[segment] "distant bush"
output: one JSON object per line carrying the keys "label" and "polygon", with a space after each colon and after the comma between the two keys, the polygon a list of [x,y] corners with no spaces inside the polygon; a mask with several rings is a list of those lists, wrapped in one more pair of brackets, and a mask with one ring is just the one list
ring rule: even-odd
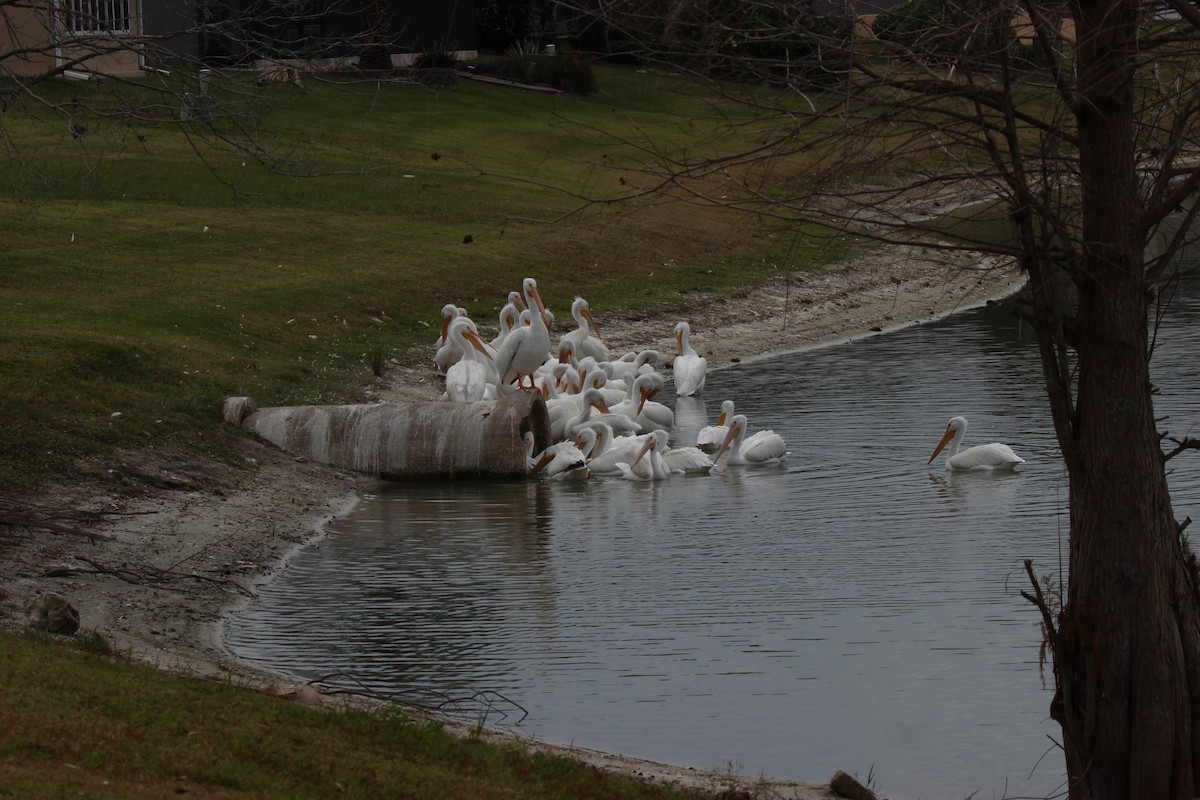
{"label": "distant bush", "polygon": [[542,55],[540,45],[536,39],[523,39],[516,42],[507,48],[503,57],[496,66],[496,71],[498,75],[516,80],[533,80],[532,73],[536,59]]}
{"label": "distant bush", "polygon": [[594,72],[589,61],[576,53],[552,54],[543,53],[535,40],[523,40],[509,48],[497,66],[497,74],[514,80],[551,85],[576,94],[586,95],[596,92],[598,87]]}
{"label": "distant bush", "polygon": [[442,68],[455,68],[457,64],[457,43],[444,41],[439,39],[434,41],[428,49],[418,54],[411,65],[419,69]]}
{"label": "distant bush", "polygon": [[554,55],[554,60],[558,62],[558,83],[565,91],[582,95],[588,95],[597,91],[598,87],[596,77],[589,61],[576,54]]}

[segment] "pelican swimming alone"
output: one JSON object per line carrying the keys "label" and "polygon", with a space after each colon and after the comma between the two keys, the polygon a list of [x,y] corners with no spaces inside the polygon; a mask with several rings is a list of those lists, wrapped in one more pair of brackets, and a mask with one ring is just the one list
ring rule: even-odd
{"label": "pelican swimming alone", "polygon": [[685,320],[676,324],[674,331],[677,344],[677,354],[672,365],[677,396],[690,396],[702,391],[706,380],[707,362],[705,358],[699,355],[690,343],[690,325]]}
{"label": "pelican swimming alone", "polygon": [[746,434],[748,423],[746,415],[738,414],[733,416],[729,423],[729,431],[713,458],[715,464],[725,452],[729,452],[726,464],[746,466],[773,463],[785,459],[788,454],[785,443],[781,436],[770,430],[758,431],[747,437]]}
{"label": "pelican swimming alone", "polygon": [[1018,464],[1025,463],[1025,459],[1017,455],[1008,445],[996,442],[974,446],[960,452],[959,448],[967,429],[967,421],[965,417],[957,416],[950,419],[944,435],[926,464],[931,463],[948,444],[946,463],[947,468],[956,471],[1013,471]]}

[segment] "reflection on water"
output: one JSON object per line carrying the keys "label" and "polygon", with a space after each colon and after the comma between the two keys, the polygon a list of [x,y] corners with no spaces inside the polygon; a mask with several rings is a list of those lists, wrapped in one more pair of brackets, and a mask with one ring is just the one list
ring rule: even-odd
{"label": "reflection on water", "polygon": [[[239,656],[310,678],[341,671],[382,692],[495,690],[529,711],[519,730],[546,739],[681,764],[819,782],[840,769],[873,775],[890,797],[1045,794],[1061,781],[1061,758],[1054,753],[1038,764],[1056,733],[1040,668],[1038,614],[1018,593],[1027,586],[1021,562],[1031,557],[1039,574],[1057,572],[1065,548],[1066,492],[1032,346],[1005,307],[993,307],[925,327],[710,374],[704,397],[677,403],[677,438],[689,437],[714,418],[721,400],[732,397],[754,428],[774,428],[793,452],[786,465],[644,483],[621,481],[383,485],[324,539],[300,554],[255,605],[230,622],[227,642]],[[1177,308],[1157,352],[1158,409],[1184,425],[1200,416],[1194,397],[1197,299]],[[967,445],[996,440],[1010,443],[1029,462],[1015,475],[949,474],[925,463],[951,415],[970,417]],[[1179,461],[1172,484],[1178,514],[1196,514],[1198,467]]]}

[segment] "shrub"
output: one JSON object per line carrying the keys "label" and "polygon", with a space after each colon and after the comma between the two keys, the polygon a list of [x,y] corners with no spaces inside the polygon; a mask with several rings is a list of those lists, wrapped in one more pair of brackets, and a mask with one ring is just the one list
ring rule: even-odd
{"label": "shrub", "polygon": [[598,87],[596,77],[589,61],[578,55],[570,54],[571,55],[554,56],[555,60],[560,62],[558,83],[565,91],[582,95],[588,95],[597,91]]}
{"label": "shrub", "polygon": [[457,64],[457,43],[437,39],[432,42],[429,48],[418,54],[411,65],[419,69],[442,68],[455,68]]}
{"label": "shrub", "polygon": [[541,52],[536,41],[525,40],[509,48],[497,69],[497,74],[514,80],[545,84],[558,87],[572,93],[587,95],[597,91],[597,81],[589,61],[577,54],[546,54]]}

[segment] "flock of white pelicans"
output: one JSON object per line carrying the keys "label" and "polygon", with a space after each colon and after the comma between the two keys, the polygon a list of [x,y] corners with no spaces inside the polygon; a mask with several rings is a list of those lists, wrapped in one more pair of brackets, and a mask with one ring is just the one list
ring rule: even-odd
{"label": "flock of white pelicans", "polygon": [[[552,353],[553,315],[546,309],[533,278],[525,278],[520,292],[511,292],[499,316],[499,334],[487,341],[463,309],[448,303],[442,310],[442,324],[434,361],[447,386],[443,398],[455,402],[493,401],[516,391],[538,391],[546,401],[554,444],[535,454],[532,433],[526,434],[528,474],[537,477],[606,476],[642,481],[662,480],[677,474],[707,472],[723,460],[726,465],[749,466],[779,463],[789,455],[782,437],[768,429],[749,434],[746,415],[735,414],[733,400],[723,401],[717,423],[700,429],[695,445],[668,447],[675,420],[672,408],[653,399],[665,387],[665,379],[655,367],[659,352],[649,349],[612,358],[585,299],[576,297],[570,309],[577,327],[558,339],[557,354]],[[1006,445],[995,443],[958,450],[967,426],[965,417],[954,417],[929,462],[948,445],[947,467],[956,470],[1011,470],[1024,461]],[[671,369],[677,396],[693,396],[703,392],[708,362],[692,348],[688,322],[675,325],[676,352]]]}

